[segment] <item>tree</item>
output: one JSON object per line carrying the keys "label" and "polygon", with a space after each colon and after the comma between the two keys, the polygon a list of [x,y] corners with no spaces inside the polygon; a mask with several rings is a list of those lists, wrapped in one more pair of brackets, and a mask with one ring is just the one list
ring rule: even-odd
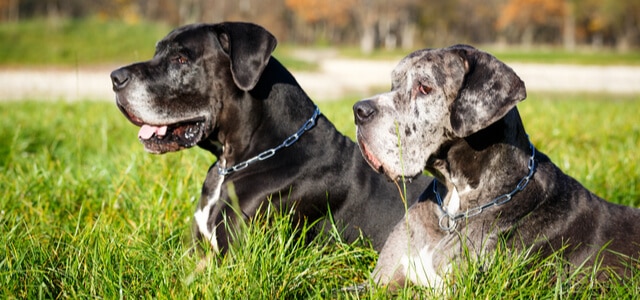
{"label": "tree", "polygon": [[418,26],[420,30],[419,38],[429,47],[434,47],[447,46],[456,43],[485,43],[496,40],[497,35],[494,25],[498,16],[498,13],[495,7],[499,7],[503,4],[504,0],[486,0],[482,1],[466,0],[433,0],[429,1],[420,2],[418,9],[418,15],[419,17]]}
{"label": "tree", "polygon": [[354,0],[305,0],[285,0],[286,6],[292,10],[306,22],[310,23],[327,22],[335,23],[337,25],[345,25],[349,20],[349,13],[355,2]]}
{"label": "tree", "polygon": [[319,37],[329,41],[337,41],[339,31],[347,26],[351,21],[351,12],[357,0],[285,0],[286,7],[292,11],[297,16],[304,26],[311,28],[311,32],[307,32],[304,38],[308,40],[312,40]]}
{"label": "tree", "polygon": [[18,21],[19,13],[19,4],[18,0],[0,0],[0,21],[4,21],[5,20],[10,21],[14,21],[12,22]]}
{"label": "tree", "polygon": [[388,49],[392,49],[399,47],[406,49],[413,47],[419,12],[418,5],[421,2],[417,0],[398,0],[394,1],[378,0],[359,0],[357,5],[353,12],[361,34],[360,42],[361,50],[366,53],[370,52],[374,49],[383,46]]}
{"label": "tree", "polygon": [[534,41],[547,42],[553,42],[559,39],[564,25],[564,19],[567,13],[567,4],[565,1],[551,0],[509,0],[501,10],[497,23],[497,29],[503,32],[510,38],[521,37],[520,42],[525,45],[531,45]]}
{"label": "tree", "polygon": [[628,50],[632,44],[639,42],[640,36],[640,2],[636,0],[609,0],[600,2],[601,9],[605,25],[613,33],[615,46],[621,50]]}

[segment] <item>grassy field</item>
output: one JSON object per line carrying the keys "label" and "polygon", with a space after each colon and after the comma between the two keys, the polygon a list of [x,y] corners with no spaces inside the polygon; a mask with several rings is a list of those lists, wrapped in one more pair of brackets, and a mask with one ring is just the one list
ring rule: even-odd
{"label": "grassy field", "polygon": [[560,48],[537,48],[526,50],[510,48],[503,49],[490,46],[486,47],[478,46],[482,49],[491,53],[499,59],[508,62],[538,63],[547,64],[564,64],[587,65],[619,65],[628,66],[632,65],[636,66],[640,65],[640,52],[633,51],[622,53],[610,50],[585,50],[567,51]]}
{"label": "grassy field", "polygon": [[0,24],[0,54],[0,64],[5,66],[44,65],[58,65],[75,67],[90,64],[129,61],[137,61],[150,58],[154,52],[155,43],[172,29],[168,25],[153,23],[141,23],[133,25],[112,21],[102,21],[97,19],[79,20],[64,19],[54,20],[43,20],[26,21],[17,23],[4,23]]}
{"label": "grassy field", "polygon": [[[119,21],[91,18],[77,20],[63,19],[45,20],[30,20],[17,23],[0,23],[0,66],[37,66],[50,65],[74,67],[108,63],[118,63],[145,60],[153,55],[155,43],[167,34],[173,28],[167,24],[140,22],[132,25]],[[500,59],[509,62],[550,63],[612,65],[640,65],[640,52],[621,53],[609,50],[584,50],[568,52],[558,48],[540,48],[524,49],[485,47],[481,45],[476,46],[490,52]],[[281,42],[276,49],[275,56],[291,70],[315,70],[319,66],[315,63],[296,58],[293,52],[302,46],[287,45]],[[409,50],[379,50],[365,57],[357,47],[339,46],[338,54],[348,57],[357,58],[398,60],[406,55]],[[432,45],[415,45],[418,48]]]}
{"label": "grassy field", "polygon": [[[532,258],[501,251],[482,268],[476,263],[457,269],[448,281],[448,289],[439,293],[410,286],[395,295],[386,294],[383,289],[370,289],[357,294],[344,288],[367,282],[377,255],[364,240],[353,244],[327,242],[334,234],[325,234],[307,245],[293,236],[295,231],[304,237],[305,228],[292,228],[288,220],[290,213],[266,210],[271,217],[256,219],[247,229],[248,234],[224,259],[213,261],[201,272],[194,272],[198,260],[189,254],[191,219],[208,166],[215,158],[198,148],[160,156],[145,153],[136,138],[137,129],[124,119],[113,104],[105,102],[52,103],[28,102],[0,103],[0,246],[0,298],[69,298],[286,299],[311,298],[370,299],[426,297],[461,299],[537,298],[544,299],[608,298],[627,299],[640,297],[640,277],[625,283],[598,283],[587,280],[556,280],[564,275],[557,257],[533,263]],[[637,121],[640,102],[638,96],[534,94],[519,106],[533,143],[569,174],[574,176],[596,193],[618,203],[640,207],[640,168],[637,151],[640,146],[640,126]],[[351,110],[355,98],[342,101],[319,103],[323,113],[336,123],[338,129],[350,136],[354,133]]]}
{"label": "grassy field", "polygon": [[[573,51],[567,51],[560,47],[533,47],[529,49],[524,49],[516,47],[498,47],[491,45],[472,45],[477,48],[490,53],[499,59],[508,63],[516,62],[521,63],[560,64],[591,65],[615,65],[636,66],[640,65],[640,52],[636,51],[623,52],[619,52],[609,49],[593,50],[595,49],[580,49]],[[402,49],[392,50],[376,50],[369,54],[365,55],[361,52],[359,48],[351,47],[341,47],[339,53],[343,56],[353,58],[362,58],[378,60],[399,60],[408,54],[409,50]],[[451,45],[416,45],[416,50],[422,48],[431,48],[446,47]]]}
{"label": "grassy field", "polygon": [[[22,67],[27,66],[51,66],[76,67],[147,60],[153,56],[156,43],[171,31],[172,27],[166,24],[142,22],[135,24],[127,24],[120,21],[112,21],[93,18],[77,20],[68,19],[50,20],[32,20],[16,23],[0,23],[0,66]],[[291,55],[292,48],[285,45],[281,45],[276,49],[275,56],[290,69],[297,70],[314,70],[318,67],[315,63],[297,59]]]}

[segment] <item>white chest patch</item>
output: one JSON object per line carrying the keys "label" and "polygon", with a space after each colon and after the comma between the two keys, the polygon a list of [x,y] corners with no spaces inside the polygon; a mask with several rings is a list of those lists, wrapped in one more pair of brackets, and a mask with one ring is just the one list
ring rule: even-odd
{"label": "white chest patch", "polygon": [[198,209],[194,214],[194,218],[196,223],[198,227],[199,232],[211,243],[212,248],[215,252],[219,252],[219,248],[217,243],[216,232],[215,228],[209,229],[208,223],[210,216],[211,208],[216,204],[220,197],[221,189],[222,185],[224,181],[224,176],[218,175],[214,191],[211,196],[207,200],[207,204],[203,207]]}
{"label": "white chest patch", "polygon": [[447,205],[447,211],[451,214],[455,214],[460,208],[460,195],[455,187],[453,189]]}
{"label": "white chest patch", "polygon": [[433,261],[435,249],[431,246],[426,246],[415,255],[404,255],[401,259],[401,265],[405,268],[404,271],[407,279],[417,285],[426,286],[436,288],[442,286],[442,279],[436,272]]}

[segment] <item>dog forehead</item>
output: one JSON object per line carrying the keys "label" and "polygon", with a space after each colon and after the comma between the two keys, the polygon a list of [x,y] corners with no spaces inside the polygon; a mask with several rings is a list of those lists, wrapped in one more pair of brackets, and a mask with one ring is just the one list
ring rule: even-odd
{"label": "dog forehead", "polygon": [[411,75],[411,71],[414,67],[414,56],[412,56],[416,51],[401,60],[392,71],[391,75],[392,83],[392,90],[395,90],[405,85],[402,84],[410,80]]}
{"label": "dog forehead", "polygon": [[394,80],[402,78],[406,76],[407,72],[411,70],[414,67],[416,60],[424,50],[420,50],[411,53],[402,59],[400,61],[392,71],[392,79]]}
{"label": "dog forehead", "polygon": [[457,63],[461,61],[457,56],[444,49],[422,49],[414,52],[402,59],[394,69],[392,73],[392,77],[394,81],[398,80],[399,81],[409,76],[410,73],[414,73],[419,77],[425,77],[423,75],[433,78],[438,81],[438,84],[444,84],[444,80],[446,76],[446,71],[444,70],[452,69],[452,64]]}
{"label": "dog forehead", "polygon": [[156,44],[156,53],[158,53],[174,49],[185,48],[193,48],[203,44],[205,40],[202,36],[210,31],[206,29],[206,24],[190,24],[174,29]]}

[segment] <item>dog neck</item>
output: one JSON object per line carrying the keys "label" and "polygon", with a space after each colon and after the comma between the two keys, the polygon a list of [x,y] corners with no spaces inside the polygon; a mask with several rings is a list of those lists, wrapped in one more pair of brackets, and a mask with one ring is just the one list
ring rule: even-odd
{"label": "dog neck", "polygon": [[449,192],[442,194],[442,206],[446,208],[458,208],[457,211],[447,211],[451,214],[472,210],[492,201],[497,197],[510,193],[529,172],[529,161],[532,156],[532,148],[521,122],[518,112],[515,108],[502,119],[488,127],[467,137],[456,139],[441,149],[429,165],[432,171]]}
{"label": "dog neck", "polygon": [[277,154],[277,152],[293,145],[301,138],[303,134],[312,129],[315,125],[321,113],[318,107],[316,105],[313,115],[293,134],[287,137],[283,142],[272,148],[266,150],[255,156],[229,167],[226,167],[226,160],[222,159],[218,166],[218,171],[219,175],[225,176],[248,167],[252,164],[269,159]]}
{"label": "dog neck", "polygon": [[234,99],[225,101],[225,105],[219,115],[217,127],[213,134],[204,142],[200,146],[210,151],[228,167],[247,161],[270,149],[282,144],[289,137],[298,132],[314,113],[315,107],[313,103],[299,86],[293,77],[273,56],[263,72],[270,74],[279,74],[275,76],[263,76],[252,90],[244,92],[239,91]]}

